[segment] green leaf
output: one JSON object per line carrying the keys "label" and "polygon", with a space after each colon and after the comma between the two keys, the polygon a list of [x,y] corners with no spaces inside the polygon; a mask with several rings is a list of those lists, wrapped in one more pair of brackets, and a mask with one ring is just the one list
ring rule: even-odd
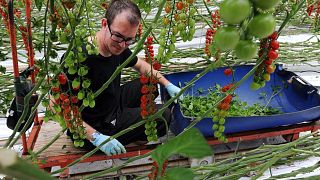
{"label": "green leaf", "polygon": [[191,170],[186,168],[176,167],[177,168],[168,169],[163,179],[166,180],[182,180],[180,179],[187,180],[193,180],[194,178],[194,174]]}
{"label": "green leaf", "polygon": [[35,0],[35,3],[38,10],[39,12],[41,10],[43,2],[43,0]]}
{"label": "green leaf", "polygon": [[184,133],[169,141],[167,143],[157,147],[152,153],[152,158],[158,163],[159,167],[162,167],[164,161],[171,156],[175,154],[179,154],[185,156],[193,158],[200,158],[211,155],[212,153],[212,149],[207,143],[205,139],[198,129],[192,128]]}

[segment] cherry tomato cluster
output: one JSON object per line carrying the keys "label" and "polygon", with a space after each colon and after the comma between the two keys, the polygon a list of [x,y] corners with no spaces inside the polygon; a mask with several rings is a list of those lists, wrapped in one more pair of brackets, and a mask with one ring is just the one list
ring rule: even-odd
{"label": "cherry tomato cluster", "polygon": [[[159,168],[157,162],[154,161],[152,164],[151,172],[148,175],[148,179],[151,180],[155,180],[159,178],[157,178],[158,176],[158,172]],[[166,160],[163,164],[162,168],[160,172],[161,172],[161,176],[162,178],[165,174],[166,169],[168,165],[168,160]]]}
{"label": "cherry tomato cluster", "polygon": [[318,30],[320,25],[319,21],[320,7],[320,0],[313,1],[309,0],[308,2],[307,0],[307,7],[306,12],[309,17],[314,19],[314,23],[313,23],[316,30],[316,31]]}
{"label": "cherry tomato cluster", "polygon": [[[57,23],[58,27],[57,29],[58,37],[61,43],[72,43],[73,45],[72,50],[65,56],[63,60],[65,71],[65,73],[75,78],[69,80],[65,74],[61,73],[59,69],[52,72],[58,75],[51,77],[51,92],[56,102],[56,103],[53,107],[54,112],[48,113],[46,119],[51,118],[59,123],[64,127],[68,127],[73,134],[75,140],[74,143],[75,146],[83,146],[83,140],[85,137],[85,129],[82,124],[82,120],[78,111],[78,106],[82,105],[91,108],[95,107],[94,93],[89,88],[91,84],[90,80],[85,77],[87,76],[89,69],[81,63],[86,60],[85,54],[97,54],[98,51],[95,39],[89,42],[89,37],[93,37],[95,24],[89,20],[95,17],[92,8],[93,6],[91,1],[86,1],[87,18],[78,19],[77,14],[81,7],[75,6],[76,0],[65,0],[61,3],[66,7],[68,15],[68,19],[63,19],[60,15],[63,9],[55,7],[53,12],[49,18],[53,23]],[[72,29],[76,30],[71,34]],[[51,39],[54,41],[52,37],[57,35],[52,35]]]}
{"label": "cherry tomato cluster", "polygon": [[311,17],[313,12],[314,12],[315,9],[315,18],[318,18],[319,17],[320,9],[320,2],[319,0],[314,2],[313,0],[311,3],[308,1],[307,2],[307,7],[306,12],[309,17]]}
{"label": "cherry tomato cluster", "polygon": [[179,0],[181,1],[176,2],[175,7],[176,5],[176,11],[174,17],[176,25],[176,31],[174,28],[174,30],[177,35],[178,31],[181,38],[182,38],[183,42],[190,41],[192,40],[195,32],[195,21],[193,18],[196,12],[196,11],[193,6],[192,8],[193,0],[189,0],[185,1]]}
{"label": "cherry tomato cluster", "polygon": [[270,74],[271,74],[275,71],[275,67],[273,63],[278,57],[278,53],[277,50],[278,50],[280,46],[278,40],[277,42],[278,34],[275,30],[275,32],[267,38],[264,39],[260,41],[260,46],[259,55],[260,59],[266,52],[266,54],[265,58],[262,64],[260,64],[260,65],[256,71],[254,76],[253,81],[251,84],[251,89],[256,90],[262,87],[264,87],[266,82],[270,80]]}
{"label": "cherry tomato cluster", "polygon": [[[157,79],[152,72],[154,68],[154,70],[158,70],[162,67],[161,66],[159,62],[155,61],[154,56],[153,46],[152,45],[153,39],[150,35],[145,43],[145,55],[146,61],[150,63],[151,65],[151,70],[150,74],[141,74],[140,79],[141,84],[143,84],[141,89],[141,93],[143,94],[141,98],[141,102],[140,106],[141,110],[140,114],[143,119],[147,119],[147,117],[156,113],[156,109],[154,100],[154,94],[157,89],[156,87],[158,82],[157,83]],[[145,124],[145,133],[147,136],[148,141],[157,141],[157,131],[156,127],[157,125],[156,121],[147,121]]]}
{"label": "cherry tomato cluster", "polygon": [[185,1],[185,0],[174,1],[168,0],[166,2],[164,10],[166,14],[164,16],[162,20],[165,28],[161,29],[158,40],[159,44],[157,59],[162,63],[167,63],[172,56],[175,49],[176,36],[179,34],[183,41],[186,42],[187,40],[191,41],[195,32],[195,21],[192,17],[197,13],[195,8],[190,6],[193,4],[193,0],[189,0]]}
{"label": "cherry tomato cluster", "polygon": [[[69,81],[67,77],[64,73],[60,73],[57,77],[51,80],[52,85],[51,89],[51,93],[54,99],[52,110],[55,111],[50,114],[45,114],[45,120],[50,118],[60,123],[60,126],[68,128],[73,135],[74,143],[74,147],[82,147],[84,144],[83,139],[85,139],[85,128],[83,127],[82,120],[80,116],[78,104],[79,98],[69,91],[63,92],[63,87],[69,86]],[[43,100],[43,106],[48,107],[48,102]],[[79,91],[79,87],[73,87],[73,92]]]}
{"label": "cherry tomato cluster", "polygon": [[216,11],[211,15],[212,23],[212,28],[214,29],[207,29],[206,36],[205,53],[208,57],[211,57],[211,54],[214,53],[218,53],[213,50],[211,46],[213,46],[212,43],[212,39],[214,36],[216,32],[217,28],[219,28],[221,24],[219,12],[218,10],[214,10]]}
{"label": "cherry tomato cluster", "polygon": [[205,51],[204,49],[205,54],[209,57],[211,57],[210,47],[212,39],[213,34],[214,36],[215,30],[209,29],[208,28],[206,34],[206,38]]}
{"label": "cherry tomato cluster", "polygon": [[154,37],[150,36],[148,38],[147,36],[147,41],[143,44],[145,44],[145,58],[146,62],[150,63],[151,65],[155,59],[154,56],[154,52],[152,44],[153,44],[153,38]]}
{"label": "cherry tomato cluster", "polygon": [[211,14],[212,24],[212,26],[215,30],[215,28],[219,28],[221,24],[220,16],[219,11],[220,10],[215,10],[215,12]]}
{"label": "cherry tomato cluster", "polygon": [[[227,138],[224,136],[225,126],[225,119],[228,115],[228,111],[230,107],[231,101],[232,103],[233,95],[231,94],[229,94],[222,100],[214,111],[213,114],[213,123],[214,123],[212,128],[214,131],[214,136],[219,140],[223,142],[228,142]],[[226,85],[221,88],[221,92],[225,93],[226,92],[231,88],[233,87],[233,84],[232,83]]]}

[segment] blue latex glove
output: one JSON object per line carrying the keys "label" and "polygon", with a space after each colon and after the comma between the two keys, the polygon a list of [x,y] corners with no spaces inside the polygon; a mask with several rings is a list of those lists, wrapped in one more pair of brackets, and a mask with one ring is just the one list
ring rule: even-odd
{"label": "blue latex glove", "polygon": [[[100,150],[107,154],[108,156],[113,155],[124,153],[126,152],[125,148],[124,147],[118,140],[114,139],[112,139],[112,140],[106,143],[101,147],[100,146]],[[103,142],[110,138],[110,136],[105,135],[98,133],[93,133],[93,135],[92,135],[94,140],[90,142],[93,144],[93,145],[98,146]]]}
{"label": "blue latex glove", "polygon": [[[167,90],[170,96],[173,97],[180,92],[181,89],[180,88],[176,86],[171,83],[167,84],[165,87]],[[183,98],[182,94],[179,98],[181,101]]]}

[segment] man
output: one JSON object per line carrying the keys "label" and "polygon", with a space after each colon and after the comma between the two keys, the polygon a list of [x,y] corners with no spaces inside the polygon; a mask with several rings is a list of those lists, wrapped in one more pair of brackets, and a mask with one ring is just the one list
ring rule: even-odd
{"label": "man", "polygon": [[[101,20],[102,28],[96,34],[96,38],[98,46],[99,55],[89,55],[86,60],[82,64],[88,67],[89,71],[86,76],[91,82],[90,89],[95,92],[109,79],[119,65],[123,63],[132,53],[127,47],[134,43],[141,16],[140,11],[137,6],[129,0],[113,0],[110,4],[106,12],[105,18]],[[113,135],[142,120],[140,113],[140,100],[141,94],[140,90],[142,86],[138,80],[133,81],[120,86],[120,73],[109,86],[95,99],[96,103],[94,108],[87,107],[82,112],[82,116],[86,130],[85,148],[93,148],[99,145]],[[108,155],[113,155],[127,152],[123,146],[135,141],[146,141],[145,128],[142,125],[126,134],[110,141],[99,149]],[[146,62],[136,57],[126,66],[133,68],[142,74],[151,72],[151,66]],[[159,79],[159,83],[165,86],[172,97],[181,90],[171,83],[157,71],[153,70],[153,74]],[[165,134],[166,130],[164,121],[160,120],[157,126],[158,135],[161,136]],[[171,119],[170,109],[167,109],[163,115],[164,119],[169,123]]]}

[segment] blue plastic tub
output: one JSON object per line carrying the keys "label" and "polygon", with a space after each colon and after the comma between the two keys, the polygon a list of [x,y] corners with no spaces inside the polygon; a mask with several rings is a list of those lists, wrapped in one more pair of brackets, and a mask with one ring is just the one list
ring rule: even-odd
{"label": "blue plastic tub", "polygon": [[[271,80],[262,88],[256,91],[253,91],[249,88],[252,81],[252,76],[245,81],[235,92],[239,97],[239,99],[246,102],[250,105],[255,103],[266,104],[266,100],[261,98],[260,93],[266,93],[269,98],[272,93],[272,87],[283,87],[282,91],[272,99],[269,105],[272,107],[280,107],[283,114],[266,116],[234,117],[230,117],[226,118],[225,129],[226,134],[274,127],[288,125],[296,124],[309,121],[320,120],[320,96],[317,91],[318,90],[303,79],[292,72],[288,71],[282,69],[282,66],[277,66],[276,71],[271,76]],[[208,73],[198,80],[193,87],[188,89],[184,94],[197,96],[200,94],[195,92],[200,88],[206,90],[213,87],[216,83],[222,86],[228,84],[232,81],[232,77],[225,76],[223,72],[226,67],[222,67]],[[183,131],[183,129],[189,125],[192,120],[192,118],[184,116],[181,111],[179,104],[173,104],[174,108],[173,113],[174,119],[170,126],[170,130],[176,135]],[[171,74],[164,76],[174,84],[177,85],[181,84],[183,86],[201,71],[196,71],[192,72],[184,72]],[[194,126],[202,132],[204,136],[213,136],[212,122],[212,118],[204,118]],[[245,74],[251,70],[253,66],[249,65],[235,66],[235,80],[239,81]],[[169,96],[164,87],[160,87],[161,99],[165,102]]]}

